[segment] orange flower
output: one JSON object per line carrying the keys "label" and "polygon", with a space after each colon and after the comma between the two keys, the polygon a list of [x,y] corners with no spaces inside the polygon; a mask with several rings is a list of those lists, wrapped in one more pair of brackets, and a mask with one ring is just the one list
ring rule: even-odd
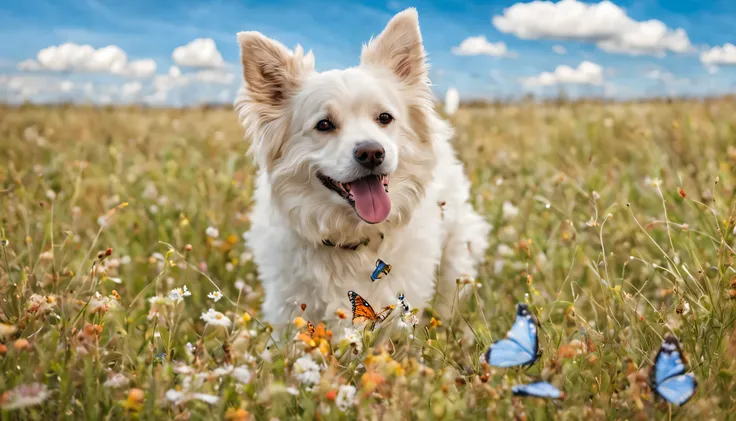
{"label": "orange flower", "polygon": [[433,316],[430,321],[430,329],[433,329],[437,327],[442,325],[442,321],[435,319]]}
{"label": "orange flower", "polygon": [[300,329],[306,326],[307,324],[307,323],[304,318],[300,317],[296,317],[293,322],[296,327]]}
{"label": "orange flower", "polygon": [[17,350],[21,351],[30,348],[30,342],[26,339],[19,339],[15,341],[13,347]]}
{"label": "orange flower", "polygon": [[336,312],[336,316],[337,314],[338,318],[343,319],[347,318],[347,315],[344,310],[340,309],[339,308]]}
{"label": "orange flower", "polygon": [[238,409],[234,408],[228,408],[225,415],[225,419],[229,421],[243,421],[247,420],[249,413],[245,409],[239,408]]}
{"label": "orange flower", "polygon": [[378,373],[374,371],[368,371],[362,375],[361,380],[362,388],[366,395],[370,395],[376,389],[385,381],[384,377]]}
{"label": "orange flower", "polygon": [[327,400],[332,401],[333,401],[336,399],[337,395],[337,390],[333,389],[332,389],[328,391],[325,396]]}

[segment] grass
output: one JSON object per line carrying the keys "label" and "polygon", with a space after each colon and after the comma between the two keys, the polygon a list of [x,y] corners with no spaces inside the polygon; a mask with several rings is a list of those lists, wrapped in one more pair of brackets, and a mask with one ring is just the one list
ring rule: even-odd
{"label": "grass", "polygon": [[[736,331],[734,249],[736,245],[736,104],[724,99],[667,103],[516,105],[463,108],[452,119],[457,131],[455,145],[473,183],[473,204],[494,225],[489,253],[477,280],[459,285],[472,291],[450,320],[432,321],[433,309],[424,310],[414,331],[387,341],[375,334],[344,333],[351,321],[336,316],[319,335],[273,344],[271,327],[259,321],[262,292],[256,268],[240,237],[248,228],[254,170],[232,109],[161,110],[132,108],[0,107],[0,359],[1,420],[232,419],[568,419],[572,420],[727,419],[736,410]],[[512,324],[515,303],[528,302],[540,321],[541,359],[527,370],[490,369],[478,359],[490,343],[502,337]],[[681,409],[658,400],[647,385],[647,375],[664,334],[677,334],[700,385],[695,397]],[[539,378],[548,379],[566,392],[563,402],[511,397],[510,386]],[[168,300],[170,290],[186,285],[191,294],[178,301]],[[302,320],[295,320],[288,337],[304,330]],[[216,290],[225,297],[216,302],[207,296]],[[229,328],[216,325],[226,318],[234,323]]]}

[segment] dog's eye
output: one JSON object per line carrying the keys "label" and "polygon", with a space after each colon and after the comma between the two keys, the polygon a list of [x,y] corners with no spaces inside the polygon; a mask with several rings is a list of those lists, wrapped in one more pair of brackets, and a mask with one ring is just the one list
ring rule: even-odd
{"label": "dog's eye", "polygon": [[393,120],[393,118],[390,114],[386,113],[381,113],[378,118],[378,122],[382,125],[386,125],[390,124]]}
{"label": "dog's eye", "polygon": [[321,120],[316,124],[315,129],[319,131],[326,132],[334,130],[335,128],[334,124],[329,120],[328,119],[324,119],[322,120]]}

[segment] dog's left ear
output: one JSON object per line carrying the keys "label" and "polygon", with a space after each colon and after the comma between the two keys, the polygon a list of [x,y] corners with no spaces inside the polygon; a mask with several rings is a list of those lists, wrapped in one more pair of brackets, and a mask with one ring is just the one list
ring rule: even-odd
{"label": "dog's left ear", "polygon": [[361,58],[361,64],[376,66],[387,67],[403,82],[411,85],[427,83],[427,68],[421,34],[419,28],[417,9],[409,8],[395,15],[380,35],[363,47]]}

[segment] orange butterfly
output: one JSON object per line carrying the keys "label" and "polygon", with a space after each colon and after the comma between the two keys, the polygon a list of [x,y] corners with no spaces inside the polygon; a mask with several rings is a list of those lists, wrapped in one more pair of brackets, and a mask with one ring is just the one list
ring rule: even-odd
{"label": "orange butterfly", "polygon": [[352,305],[352,309],[353,315],[352,322],[354,326],[361,326],[371,323],[371,331],[375,326],[375,324],[384,321],[391,313],[394,309],[396,305],[390,305],[385,307],[378,313],[376,313],[370,304],[358,294],[352,290],[348,292],[348,296]]}

